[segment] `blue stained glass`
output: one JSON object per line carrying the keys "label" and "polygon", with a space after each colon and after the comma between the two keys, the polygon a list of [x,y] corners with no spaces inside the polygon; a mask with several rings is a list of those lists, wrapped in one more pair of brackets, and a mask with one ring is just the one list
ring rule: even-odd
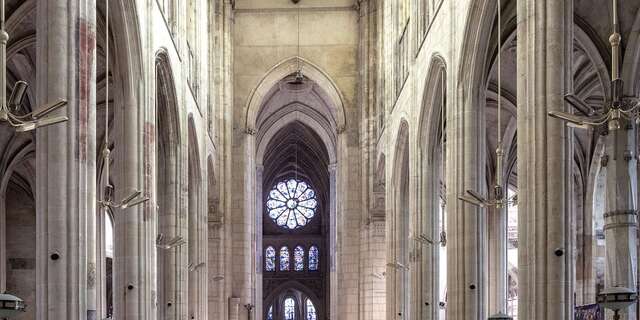
{"label": "blue stained glass", "polygon": [[301,207],[299,207],[297,208],[298,212],[299,212],[307,218],[311,219],[314,215],[314,213],[312,209]]}
{"label": "blue stained glass", "polygon": [[310,299],[306,299],[306,320],[317,320],[317,315],[315,307],[313,303]]}
{"label": "blue stained glass", "polygon": [[282,247],[280,250],[280,271],[289,271],[290,269],[290,260],[289,249],[286,247]]}
{"label": "blue stained glass", "polygon": [[275,189],[270,192],[270,197],[273,199],[278,200],[284,202],[286,202],[287,198],[281,193],[276,189]]}
{"label": "blue stained glass", "polygon": [[310,188],[306,182],[293,179],[289,179],[278,183],[270,192],[266,204],[268,215],[278,226],[290,229],[294,229],[305,226],[315,215],[318,204],[314,190]]}
{"label": "blue stained glass", "polygon": [[295,271],[303,271],[304,269],[304,250],[301,246],[297,246],[294,250],[294,267]]}
{"label": "blue stained glass", "polygon": [[268,310],[268,311],[267,315],[266,320],[273,320],[273,305],[271,305]]}
{"label": "blue stained glass", "polygon": [[269,246],[265,251],[265,270],[268,271],[275,271],[275,250],[273,247]]}
{"label": "blue stained glass", "polygon": [[278,208],[287,206],[286,205],[286,203],[282,201],[273,199],[267,201],[267,207],[270,209]]}
{"label": "blue stained glass", "polygon": [[287,186],[289,193],[289,197],[291,198],[295,198],[295,193],[298,183],[298,182],[292,179],[288,181],[287,182]]}
{"label": "blue stained glass", "polygon": [[317,206],[317,201],[314,199],[310,199],[308,200],[302,201],[298,203],[298,205],[312,210],[316,208]]}
{"label": "blue stained glass", "polygon": [[297,198],[299,198],[308,187],[306,183],[304,182],[300,182],[297,186],[294,197]]}
{"label": "blue stained glass", "polygon": [[316,271],[318,270],[319,260],[319,252],[318,247],[314,245],[310,247],[309,252],[309,264],[308,269],[311,271]]}
{"label": "blue stained glass", "polygon": [[288,211],[289,210],[285,207],[282,207],[271,210],[269,213],[269,215],[272,219],[276,219],[279,217],[286,211]]}
{"label": "blue stained glass", "polygon": [[289,297],[285,299],[284,304],[284,319],[287,320],[295,320],[295,301],[294,299]]}

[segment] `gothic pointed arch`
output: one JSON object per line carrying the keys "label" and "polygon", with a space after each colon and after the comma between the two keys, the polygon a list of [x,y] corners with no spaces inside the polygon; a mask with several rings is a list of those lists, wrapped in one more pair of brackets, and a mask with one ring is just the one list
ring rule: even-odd
{"label": "gothic pointed arch", "polygon": [[[257,291],[262,316],[266,318],[271,306],[276,315],[281,314],[282,306],[265,300],[284,281],[297,281],[304,278],[306,284],[319,299],[312,301],[318,314],[328,315],[337,310],[331,310],[331,301],[337,301],[337,269],[329,263],[336,260],[337,204],[340,196],[336,193],[339,162],[340,133],[344,128],[344,113],[343,98],[336,85],[325,72],[305,59],[294,57],[278,64],[267,73],[251,93],[247,101],[246,128],[255,146],[256,194],[256,211],[260,233],[257,250],[260,286]],[[275,252],[274,271],[266,270],[267,261],[265,256],[267,247],[273,247]],[[289,268],[279,268],[284,258],[282,248],[289,254]],[[296,77],[297,66],[301,67],[302,77]],[[313,254],[317,259],[310,256],[310,248],[314,248]],[[298,300],[301,307],[304,300]]]}
{"label": "gothic pointed arch", "polygon": [[[174,239],[181,236],[180,226],[177,222],[177,213],[181,211],[180,201],[181,197],[181,168],[180,146],[181,140],[177,100],[173,76],[169,59],[165,51],[160,51],[156,56],[155,65],[156,69],[155,122],[155,156],[156,172],[154,201],[157,207],[157,237],[160,241]],[[158,300],[157,317],[162,318],[170,318],[177,317],[176,308],[171,305],[180,303],[181,280],[176,277],[178,268],[182,259],[176,250],[164,250],[159,247],[156,251],[157,259],[157,284]]]}
{"label": "gothic pointed arch", "polygon": [[321,88],[323,90],[315,93],[319,99],[323,100],[325,106],[329,106],[329,111],[327,120],[331,123],[335,131],[339,133],[344,130],[346,123],[346,113],[344,103],[344,98],[337,85],[328,74],[318,66],[310,61],[304,58],[296,56],[286,59],[272,67],[259,82],[250,94],[247,100],[245,120],[245,128],[248,133],[256,132],[263,103],[267,100],[278,83],[284,78],[294,73],[300,68],[305,77],[311,80],[318,85],[310,89]]}
{"label": "gothic pointed arch", "polygon": [[410,207],[410,159],[409,124],[405,119],[401,119],[395,140],[395,145],[393,159],[390,191],[391,213],[387,220],[387,267],[387,311],[389,317],[399,316],[404,317],[410,317],[409,312],[416,311],[411,306],[411,296],[410,253],[412,245],[409,235],[411,231],[412,217]]}
{"label": "gothic pointed arch", "polygon": [[200,146],[193,116],[189,114],[188,121],[188,144],[187,149],[188,157],[187,208],[188,206],[187,247],[187,267],[188,271],[187,282],[188,300],[187,313],[190,319],[199,319],[205,317],[207,297],[206,298],[207,288],[206,283],[207,278],[206,257],[206,236],[207,228],[205,224],[207,213],[204,206],[205,202],[203,198],[203,177],[200,159]]}
{"label": "gothic pointed arch", "polygon": [[[418,139],[419,165],[418,163],[421,191],[417,205],[423,214],[416,216],[418,232],[433,240],[440,240],[437,245],[420,247],[421,259],[417,264],[416,277],[417,288],[416,293],[421,301],[429,301],[429,305],[436,306],[446,302],[446,237],[446,232],[443,208],[446,194],[444,171],[445,161],[444,151],[446,118],[446,94],[447,90],[446,79],[446,63],[443,57],[439,55],[433,55],[430,65],[424,89],[419,128]],[[430,317],[437,318],[442,308],[431,308],[424,307],[419,310],[421,317]]]}

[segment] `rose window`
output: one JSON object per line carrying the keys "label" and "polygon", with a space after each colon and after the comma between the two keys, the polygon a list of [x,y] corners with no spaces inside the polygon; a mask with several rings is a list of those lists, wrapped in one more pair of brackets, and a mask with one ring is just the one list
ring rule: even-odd
{"label": "rose window", "polygon": [[269,216],[278,226],[292,230],[306,225],[314,216],[318,205],[314,190],[305,182],[293,179],[290,179],[286,181],[280,182],[269,192],[269,196],[266,204]]}

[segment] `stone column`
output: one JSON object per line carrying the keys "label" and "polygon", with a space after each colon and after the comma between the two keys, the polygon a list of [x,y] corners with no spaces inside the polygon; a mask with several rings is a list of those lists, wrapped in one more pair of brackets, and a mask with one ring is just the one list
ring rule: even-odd
{"label": "stone column", "polygon": [[338,280],[338,269],[337,271],[338,260],[337,241],[338,243],[337,218],[337,163],[333,163],[328,166],[330,189],[330,195],[329,199],[330,204],[329,209],[330,222],[329,231],[329,252],[328,256],[330,256],[329,267],[329,280],[330,286],[328,319],[335,319],[339,318],[338,305],[338,289],[339,285]]}
{"label": "stone column", "polygon": [[489,291],[488,296],[489,300],[488,313],[491,315],[501,312],[506,314],[507,288],[507,236],[506,232],[507,226],[507,213],[505,208],[502,209],[492,208],[488,212],[488,251],[489,255],[488,260],[488,282]]}
{"label": "stone column", "polygon": [[228,319],[231,320],[240,320],[239,312],[240,306],[240,298],[234,297],[230,297],[229,300],[229,312]]}
{"label": "stone column", "polygon": [[447,253],[447,295],[446,316],[447,320],[477,320],[486,318],[486,266],[485,262],[486,252],[486,219],[487,211],[459,200],[458,196],[470,189],[486,194],[485,162],[486,162],[485,120],[482,106],[471,103],[473,99],[464,100],[465,93],[455,91],[459,86],[457,76],[454,72],[448,72],[447,99],[446,118],[447,127],[445,135],[447,139],[446,154],[446,164],[447,168],[446,181],[448,202],[447,207],[446,229],[448,234]]}
{"label": "stone column", "polygon": [[[125,209],[114,210],[114,263],[113,268],[114,318],[121,320],[136,320],[155,319],[156,311],[154,305],[157,300],[156,284],[154,280],[157,270],[155,255],[155,239],[157,232],[154,224],[159,221],[153,199],[142,204]],[[114,157],[115,169],[112,175],[115,187],[115,200],[123,199],[135,190],[141,190],[144,195],[151,196],[152,184],[151,176],[158,173],[151,166],[155,153],[153,146],[156,136],[152,118],[155,99],[141,99],[155,93],[152,85],[145,86],[144,83],[151,83],[155,86],[155,66],[152,62],[144,79],[138,79],[130,74],[139,75],[133,70],[113,70],[116,79],[122,82],[117,88],[123,89],[114,93],[114,130],[111,131],[115,141]]]}
{"label": "stone column", "polygon": [[[601,162],[606,172],[606,210],[604,215],[605,221],[604,225],[606,262],[605,269],[605,288],[616,286],[621,286],[636,290],[637,276],[637,241],[638,229],[636,196],[637,192],[637,159],[635,150],[637,146],[635,125],[631,122],[623,121],[622,129],[612,130],[605,138],[605,151]],[[622,315],[622,319],[636,319],[636,305],[632,305],[628,311]]]}
{"label": "stone column", "polygon": [[254,304],[255,306],[254,311],[254,319],[258,320],[262,320],[263,316],[263,301],[264,297],[263,286],[263,273],[264,259],[263,236],[263,218],[265,215],[263,214],[264,202],[262,195],[263,195],[263,187],[262,189],[264,166],[262,165],[256,165],[255,206],[256,213],[255,218],[255,231],[256,237],[255,254],[256,258],[255,267],[256,276],[255,287],[256,296]]}
{"label": "stone column", "polygon": [[547,117],[549,111],[565,111],[566,107],[563,98],[571,85],[572,77],[571,62],[573,35],[573,0],[517,0],[517,22],[518,114],[517,121],[518,157],[517,170],[518,174],[519,218],[519,320],[567,320],[572,318],[573,308],[573,271],[572,264],[573,254],[570,239],[570,211],[567,205],[570,195],[568,184],[572,159],[569,150],[569,133],[564,122]]}
{"label": "stone column", "polygon": [[[96,204],[95,189],[96,182],[95,133],[96,124],[95,111],[96,30],[95,13],[96,3],[92,0],[80,1],[49,0],[37,2],[37,101],[40,106],[59,99],[67,99],[68,108],[57,113],[68,115],[70,121],[43,128],[37,129],[36,165],[38,174],[36,180],[37,232],[37,258],[38,262],[36,274],[37,291],[36,304],[38,319],[92,319],[95,314],[95,296],[94,283],[88,283],[87,215],[95,215]],[[92,291],[92,296],[89,300],[87,293]]]}

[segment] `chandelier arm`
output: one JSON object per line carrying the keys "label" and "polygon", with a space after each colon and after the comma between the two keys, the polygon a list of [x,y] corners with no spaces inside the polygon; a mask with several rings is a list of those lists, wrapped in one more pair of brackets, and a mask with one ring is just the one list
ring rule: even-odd
{"label": "chandelier arm", "polygon": [[29,113],[21,116],[20,115],[16,115],[12,113],[8,112],[7,114],[9,119],[10,118],[13,120],[23,122],[29,122],[32,120],[31,115],[33,113]]}
{"label": "chandelier arm", "polygon": [[26,121],[34,120],[33,119],[33,112],[29,112],[29,113],[23,115],[19,115],[9,112],[8,115],[13,118],[16,119],[22,120],[23,119],[27,119]]}
{"label": "chandelier arm", "polygon": [[640,101],[633,106],[626,110],[622,109],[620,109],[621,113],[625,114],[629,114],[632,113],[637,112],[637,111],[640,107]]}
{"label": "chandelier arm", "polygon": [[16,127],[17,127],[24,124],[25,122],[17,119],[13,119],[11,116],[11,114],[8,114],[8,116],[6,120],[11,126]]}
{"label": "chandelier arm", "polygon": [[584,123],[585,124],[593,126],[598,126],[606,124],[611,118],[611,114],[609,112],[605,117],[601,118],[595,119],[592,121],[587,120],[583,121]]}

